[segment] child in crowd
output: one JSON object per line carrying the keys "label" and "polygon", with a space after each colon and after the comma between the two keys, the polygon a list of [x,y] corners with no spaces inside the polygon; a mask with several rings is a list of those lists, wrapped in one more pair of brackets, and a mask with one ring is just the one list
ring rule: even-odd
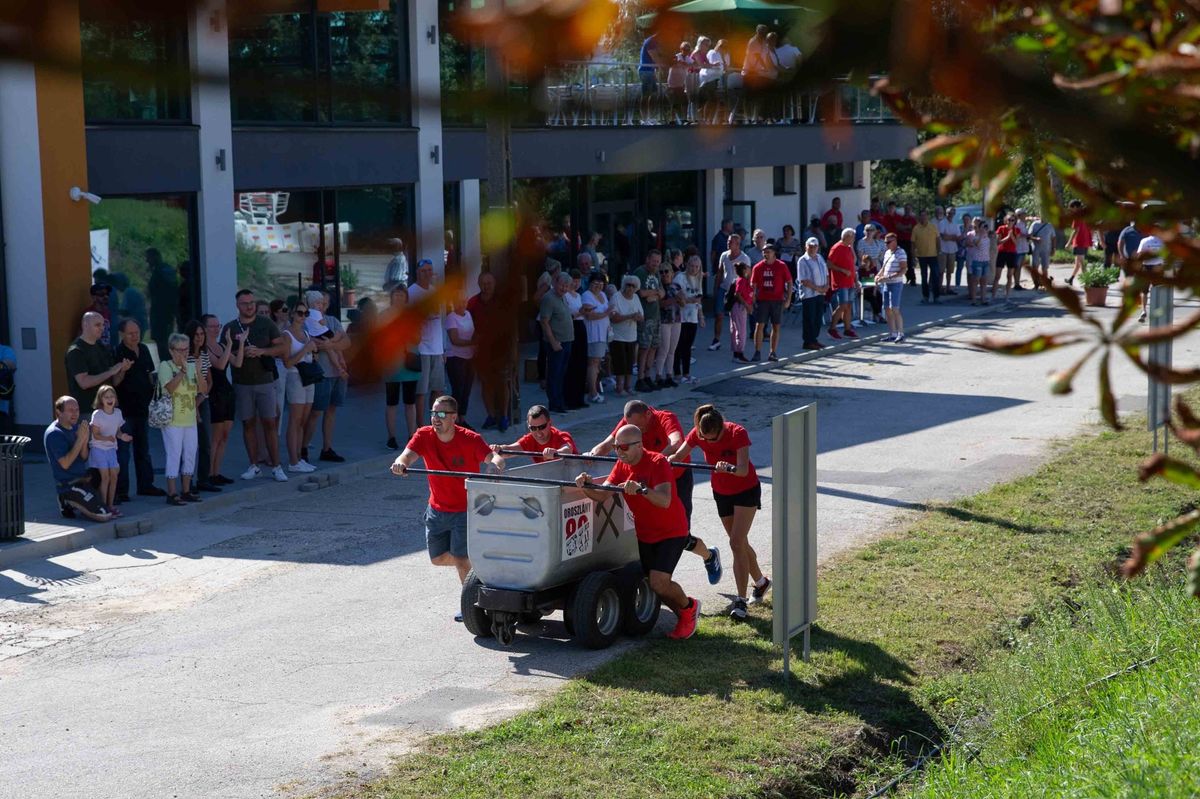
{"label": "child in crowd", "polygon": [[91,436],[87,465],[98,470],[100,477],[99,493],[105,507],[115,516],[123,515],[114,507],[118,472],[117,441],[132,442],[132,436],[121,430],[125,420],[118,404],[115,388],[110,385],[103,385],[99,390],[94,401],[94,410],[90,420]]}

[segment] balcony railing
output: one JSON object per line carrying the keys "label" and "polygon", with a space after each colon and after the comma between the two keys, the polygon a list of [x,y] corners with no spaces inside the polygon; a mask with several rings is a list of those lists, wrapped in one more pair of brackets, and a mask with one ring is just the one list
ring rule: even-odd
{"label": "balcony railing", "polygon": [[835,87],[817,92],[793,89],[783,82],[748,90],[739,71],[730,70],[710,84],[701,85],[695,73],[689,73],[682,88],[668,88],[664,69],[657,70],[653,84],[647,79],[645,94],[639,63],[569,62],[549,74],[539,94],[529,99],[544,112],[543,124],[554,127],[672,125],[817,124],[833,122],[868,123],[888,123],[897,121],[879,97],[843,79]]}

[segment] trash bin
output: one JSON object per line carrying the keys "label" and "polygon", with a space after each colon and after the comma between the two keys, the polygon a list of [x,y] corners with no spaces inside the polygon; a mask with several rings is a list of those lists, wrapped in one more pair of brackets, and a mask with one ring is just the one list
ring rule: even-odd
{"label": "trash bin", "polygon": [[23,534],[25,521],[24,508],[24,493],[22,459],[24,447],[32,440],[26,437],[5,435],[0,437],[0,539],[8,539],[17,537]]}

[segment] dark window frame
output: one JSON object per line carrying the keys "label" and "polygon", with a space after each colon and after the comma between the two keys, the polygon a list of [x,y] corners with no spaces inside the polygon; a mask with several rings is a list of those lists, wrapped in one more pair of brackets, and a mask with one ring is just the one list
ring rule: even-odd
{"label": "dark window frame", "polygon": [[[857,162],[853,161],[846,162],[825,163],[825,191],[831,191],[847,190],[858,188],[857,167]],[[835,171],[839,167],[848,167],[848,176],[843,178],[837,176]]]}

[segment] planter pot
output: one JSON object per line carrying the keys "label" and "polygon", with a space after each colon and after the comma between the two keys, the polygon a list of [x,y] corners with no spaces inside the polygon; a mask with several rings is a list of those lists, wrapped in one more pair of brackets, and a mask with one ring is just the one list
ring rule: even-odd
{"label": "planter pot", "polygon": [[1107,298],[1108,286],[1102,286],[1100,287],[1084,287],[1086,305],[1093,307],[1105,307]]}
{"label": "planter pot", "polygon": [[356,290],[350,289],[342,291],[342,305],[345,307],[351,307],[355,305],[356,301]]}

